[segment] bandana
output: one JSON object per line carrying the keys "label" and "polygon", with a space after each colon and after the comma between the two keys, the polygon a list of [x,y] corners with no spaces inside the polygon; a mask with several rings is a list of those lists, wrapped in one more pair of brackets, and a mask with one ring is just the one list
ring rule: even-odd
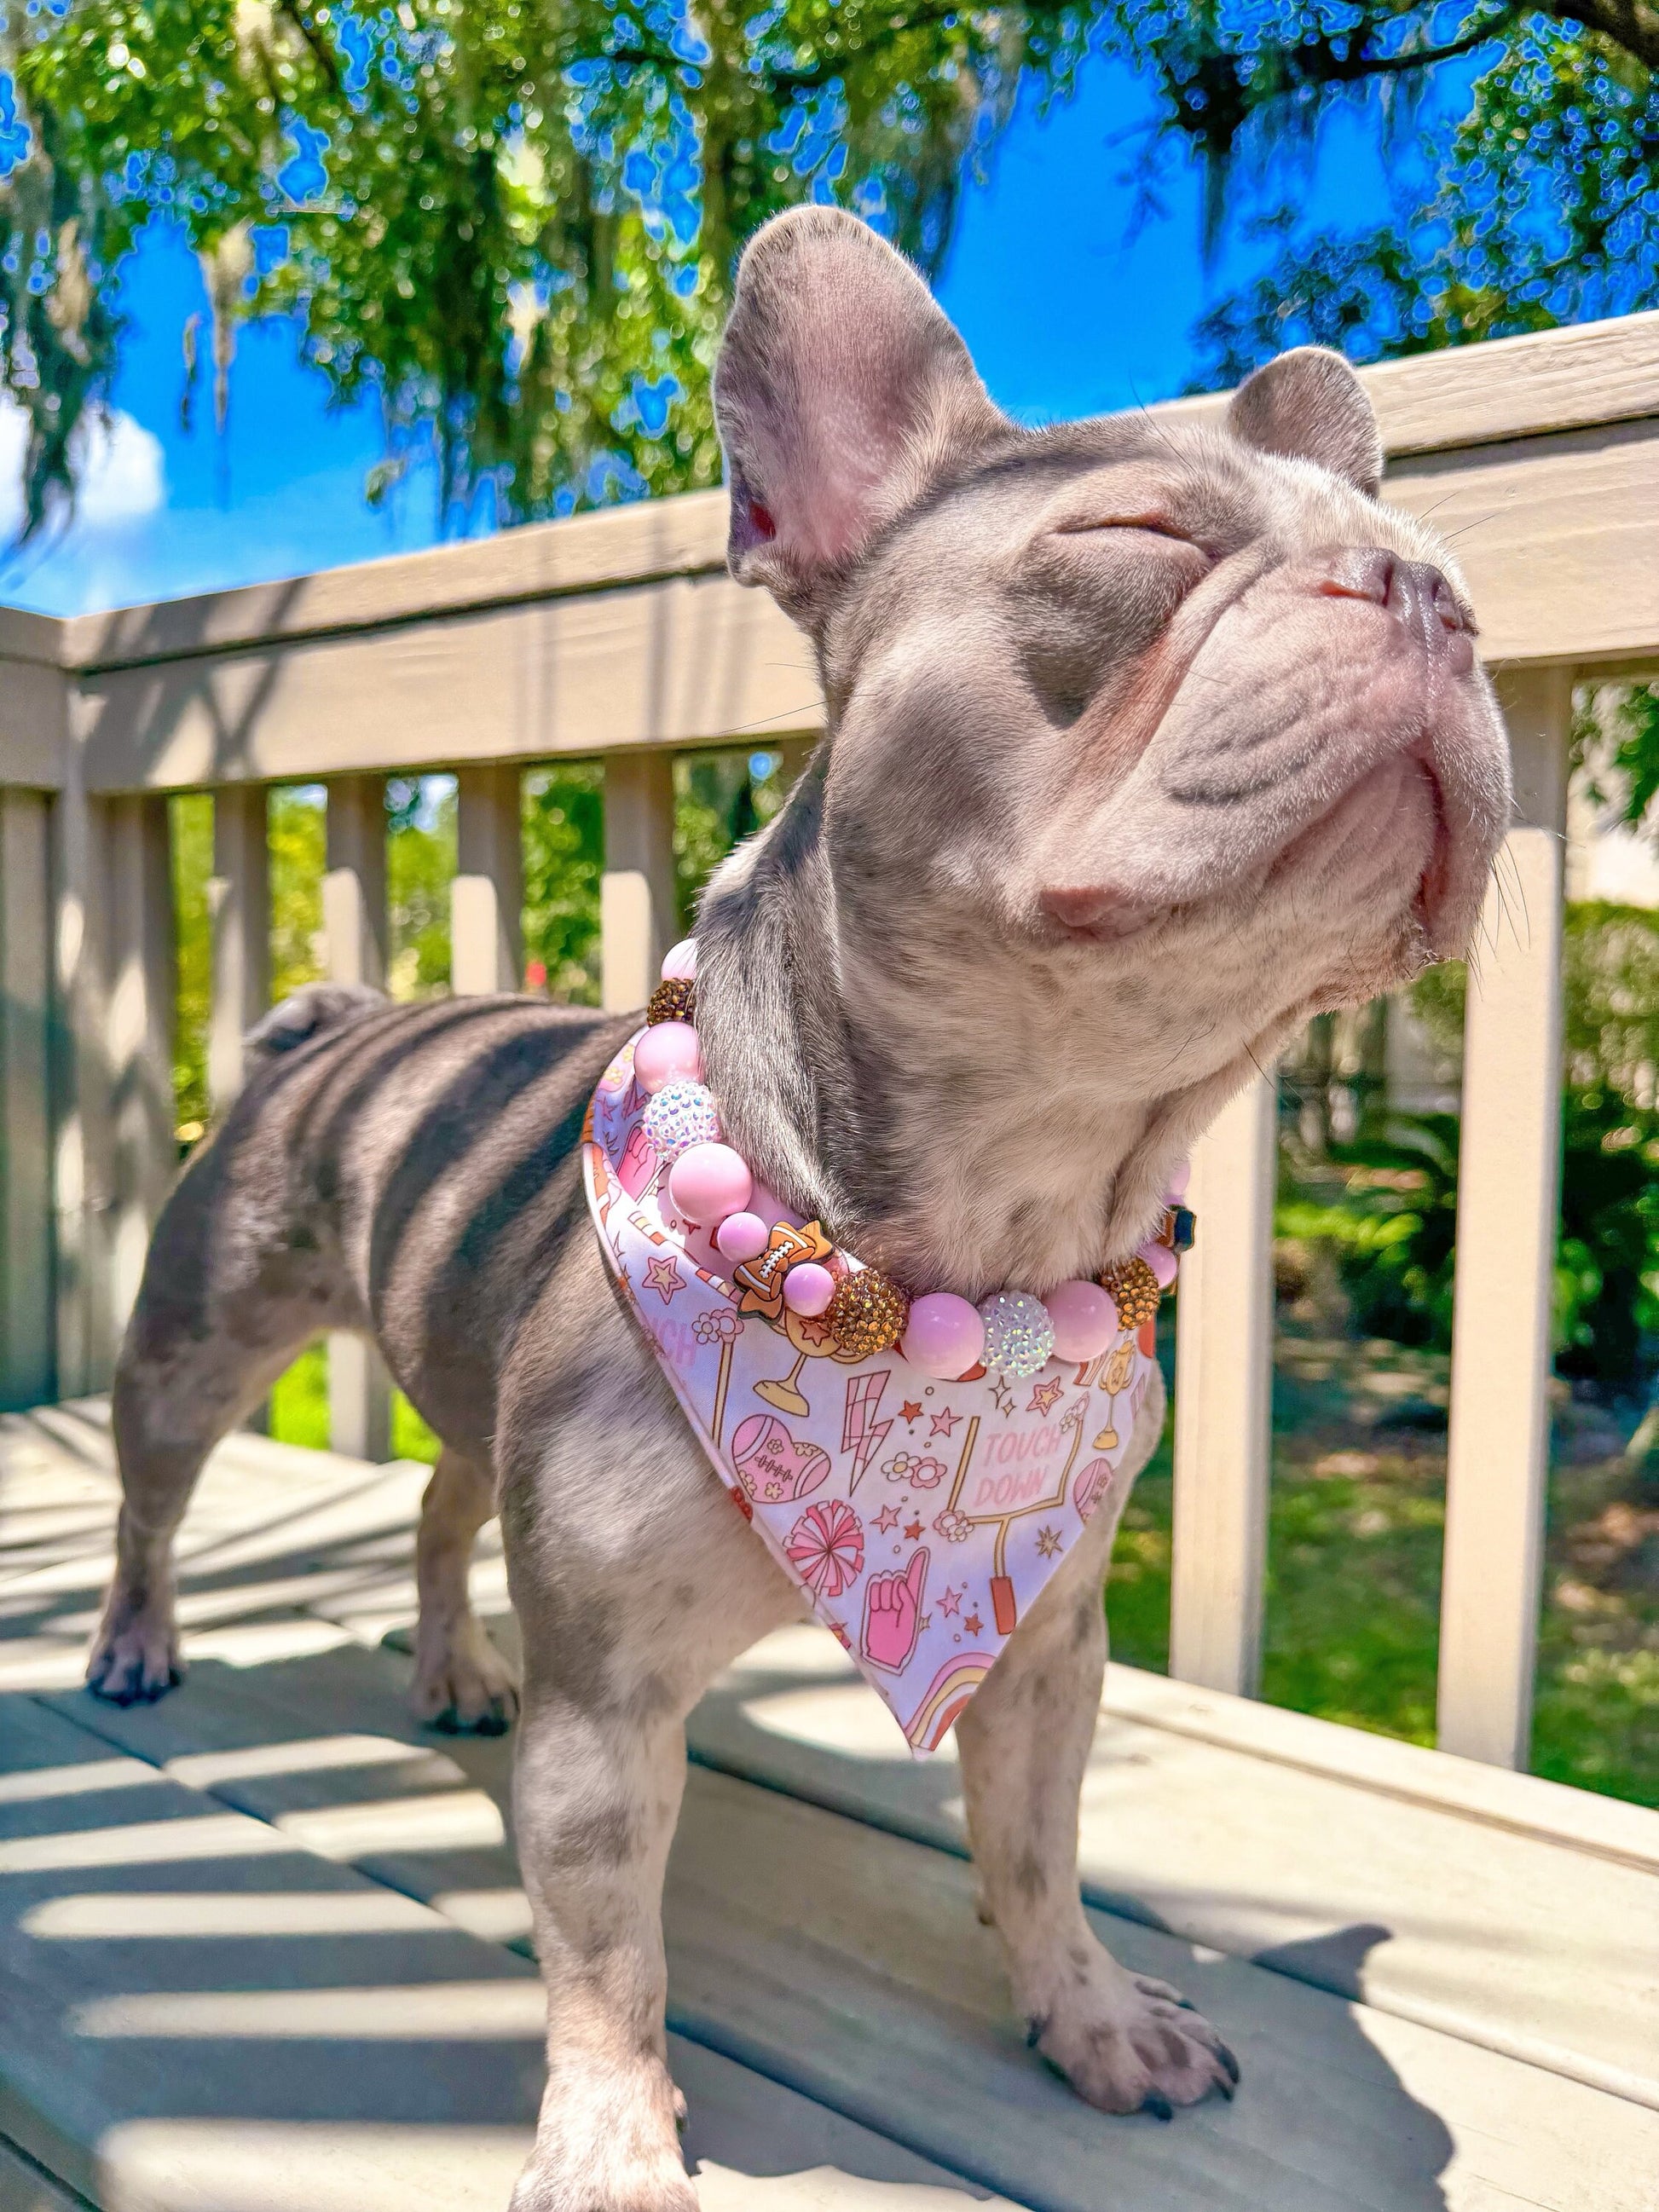
{"label": "bandana", "polygon": [[[890,1707],[915,1753],[935,1750],[1115,1483],[1153,1368],[1153,1324],[1123,1332],[1101,1358],[1082,1364],[1056,1360],[1022,1380],[977,1366],[956,1382],[939,1382],[908,1363],[897,1349],[849,1359],[823,1322],[789,1311],[763,1271],[732,1269],[704,1233],[674,1216],[642,1117],[647,1101],[632,1073],[635,1036],[605,1070],[590,1106],[583,1143],[585,1186],[603,1250],[699,1440],[738,1509]],[[817,1224],[800,1224],[802,1257],[829,1248]]]}

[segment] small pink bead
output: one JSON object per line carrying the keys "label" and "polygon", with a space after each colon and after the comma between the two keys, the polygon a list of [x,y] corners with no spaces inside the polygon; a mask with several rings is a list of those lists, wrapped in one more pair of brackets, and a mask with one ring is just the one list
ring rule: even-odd
{"label": "small pink bead", "polygon": [[715,1243],[721,1255],[738,1265],[757,1257],[767,1247],[770,1237],[768,1224],[752,1210],[732,1213],[722,1221],[715,1235]]}
{"label": "small pink bead", "polygon": [[1162,1289],[1167,1289],[1175,1282],[1178,1271],[1178,1261],[1176,1254],[1167,1246],[1150,1241],[1137,1247],[1138,1254],[1152,1269]]}
{"label": "small pink bead", "polygon": [[956,1380],[980,1361],[984,1349],[984,1323],[978,1310],[968,1300],[951,1292],[929,1293],[913,1301],[900,1345],[904,1358],[921,1372],[939,1380]]}
{"label": "small pink bead", "polygon": [[810,1318],[822,1314],[832,1301],[836,1287],[836,1277],[823,1265],[810,1261],[801,1261],[792,1267],[785,1276],[782,1291],[784,1304],[792,1311]]}
{"label": "small pink bead", "polygon": [[1084,1362],[1096,1358],[1109,1348],[1117,1334],[1116,1307],[1108,1292],[1096,1283],[1076,1278],[1061,1284],[1043,1297],[1054,1328],[1054,1354],[1066,1362]]}
{"label": "small pink bead", "polygon": [[748,1207],[753,1182],[745,1163],[732,1147],[720,1143],[700,1143],[690,1147],[678,1158],[670,1172],[668,1188],[672,1205],[681,1218],[698,1224],[716,1222]]}
{"label": "small pink bead", "polygon": [[1167,1177],[1164,1195],[1167,1203],[1173,1206],[1182,1203],[1185,1199],[1190,1182],[1190,1161],[1183,1157],[1175,1164]]}
{"label": "small pink bead", "polygon": [[696,945],[694,938],[687,938],[672,946],[664,958],[661,969],[661,976],[664,981],[695,981],[696,964]]}
{"label": "small pink bead", "polygon": [[641,1089],[653,1096],[670,1082],[680,1079],[702,1082],[703,1072],[696,1031],[684,1022],[671,1021],[651,1025],[639,1039],[635,1049],[635,1073]]}

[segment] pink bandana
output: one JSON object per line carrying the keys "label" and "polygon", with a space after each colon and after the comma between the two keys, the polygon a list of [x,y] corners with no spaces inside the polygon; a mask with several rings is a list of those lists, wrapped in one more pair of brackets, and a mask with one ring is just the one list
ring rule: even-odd
{"label": "pink bandana", "polygon": [[1152,1369],[1152,1327],[1122,1333],[1104,1356],[1081,1364],[1053,1359],[1038,1375],[1018,1381],[978,1366],[957,1382],[936,1382],[907,1362],[897,1349],[848,1361],[823,1322],[781,1309],[776,1320],[739,1310],[741,1292],[707,1235],[673,1215],[641,1118],[648,1100],[633,1077],[634,1038],[618,1053],[594,1092],[583,1148],[586,1192],[603,1247],[702,1444],[740,1510],[889,1705],[915,1753],[935,1750],[1115,1481]]}

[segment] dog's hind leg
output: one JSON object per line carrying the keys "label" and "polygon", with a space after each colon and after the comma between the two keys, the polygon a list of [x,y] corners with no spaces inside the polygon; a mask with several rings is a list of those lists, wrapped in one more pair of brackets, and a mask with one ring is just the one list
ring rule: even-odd
{"label": "dog's hind leg", "polygon": [[446,1729],[494,1735],[506,1731],[518,1711],[518,1689],[514,1670],[491,1642],[469,1601],[468,1572],[475,1537],[497,1510],[493,1479],[446,1445],[425,1492],[416,1543],[419,1613],[411,1705],[417,1717]]}
{"label": "dog's hind leg", "polygon": [[174,1604],[173,1541],[203,1466],[212,1449],[257,1406],[307,1342],[340,1317],[331,1272],[309,1243],[293,1249],[274,1243],[268,1218],[256,1221],[214,1145],[194,1158],[161,1216],[119,1356],[112,1393],[112,1422],[123,1492],[117,1530],[115,1571],[88,1662],[87,1683],[97,1695],[122,1705],[159,1698],[182,1678]]}
{"label": "dog's hind leg", "polygon": [[1164,2118],[1216,2089],[1231,2097],[1237,2069],[1212,2028],[1167,1984],[1126,1971],[1098,1942],[1082,1908],[1077,1868],[1079,1794],[1097,1719],[1108,1642],[1102,1590],[1115,1525],[1133,1475],[1154,1448],[1164,1414],[1162,1392],[1145,1409],[1122,1468],[1067,1561],[1019,1626],[957,1726],[969,1834],[987,1916],[995,1925],[1030,2040],[1088,2102],[1111,2112],[1147,2110]]}

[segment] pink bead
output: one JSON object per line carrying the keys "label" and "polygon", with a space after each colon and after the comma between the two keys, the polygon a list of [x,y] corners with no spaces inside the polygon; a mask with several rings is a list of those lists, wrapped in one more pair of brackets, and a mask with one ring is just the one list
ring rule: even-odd
{"label": "pink bead", "polygon": [[836,1278],[827,1267],[812,1261],[801,1261],[792,1267],[785,1276],[782,1291],[784,1304],[790,1310],[807,1317],[820,1316],[828,1307],[836,1290]]}
{"label": "pink bead", "polygon": [[640,1037],[635,1049],[635,1073],[643,1091],[653,1096],[671,1081],[683,1079],[702,1082],[703,1071],[696,1030],[684,1022],[672,1021],[651,1025]]}
{"label": "pink bead", "polygon": [[1150,1241],[1137,1247],[1138,1255],[1146,1261],[1163,1289],[1167,1289],[1175,1282],[1178,1271],[1177,1257],[1171,1249],[1163,1244]]}
{"label": "pink bead", "polygon": [[743,1211],[729,1214],[720,1224],[714,1241],[721,1255],[738,1265],[757,1257],[768,1248],[769,1233],[768,1223],[753,1211]]}
{"label": "pink bead", "polygon": [[1066,1362],[1084,1362],[1096,1358],[1107,1350],[1117,1334],[1118,1317],[1110,1295],[1096,1283],[1076,1278],[1061,1284],[1043,1297],[1054,1328],[1054,1355]]}
{"label": "pink bead", "polygon": [[984,1350],[984,1323],[978,1310],[968,1300],[951,1292],[929,1293],[913,1301],[900,1345],[904,1358],[921,1372],[939,1380],[956,1380],[977,1364]]}
{"label": "pink bead", "polygon": [[1190,1182],[1190,1161],[1183,1157],[1174,1164],[1167,1177],[1164,1195],[1166,1202],[1172,1206],[1181,1204],[1185,1199]]}
{"label": "pink bead", "polygon": [[720,1143],[701,1143],[691,1146],[679,1157],[670,1171],[668,1188],[670,1200],[677,1213],[696,1224],[716,1222],[748,1207],[753,1182],[745,1163],[732,1147]]}
{"label": "pink bead", "polygon": [[695,938],[689,938],[675,944],[665,957],[661,969],[661,976],[663,981],[695,980],[696,963],[696,947]]}

